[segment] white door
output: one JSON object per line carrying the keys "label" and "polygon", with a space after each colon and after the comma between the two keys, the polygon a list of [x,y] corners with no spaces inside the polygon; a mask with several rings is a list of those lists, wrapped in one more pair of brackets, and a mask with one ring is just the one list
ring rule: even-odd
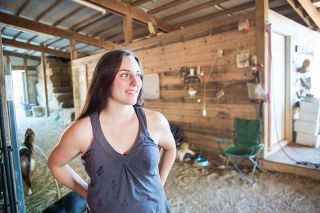
{"label": "white door", "polygon": [[271,36],[272,46],[272,53],[271,76],[271,100],[270,104],[271,126],[271,147],[273,147],[280,141],[284,140],[286,135],[286,118],[285,114],[286,100],[286,86],[285,82],[286,72],[286,47],[285,36],[278,34],[273,32]]}

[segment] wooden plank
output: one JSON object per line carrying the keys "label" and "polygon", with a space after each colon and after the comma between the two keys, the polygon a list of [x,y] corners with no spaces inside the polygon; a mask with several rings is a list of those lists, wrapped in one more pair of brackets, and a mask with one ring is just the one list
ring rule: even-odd
{"label": "wooden plank", "polygon": [[150,0],[137,0],[133,2],[130,4],[134,7],[136,7],[147,2],[152,1]]}
{"label": "wooden plank", "polygon": [[14,36],[12,40],[16,40],[23,32],[21,31],[19,32]]}
{"label": "wooden plank", "polygon": [[309,167],[307,168],[300,166],[274,162],[266,160],[263,160],[262,163],[263,170],[264,169],[271,171],[275,171],[283,173],[284,172],[311,178],[314,179],[320,180],[320,176],[319,169],[314,169]]}
{"label": "wooden plank", "polygon": [[29,43],[34,40],[34,39],[38,37],[38,35],[36,35],[27,40],[27,43]]}
{"label": "wooden plank", "polygon": [[55,8],[62,2],[64,1],[62,0],[55,0],[57,1],[53,2],[53,4],[46,9],[33,20],[38,21],[51,11]]}
{"label": "wooden plank", "polygon": [[299,8],[301,7],[297,7],[294,0],[287,0],[288,4],[292,7],[295,12],[296,10],[296,12],[300,17],[306,24],[309,28],[313,25],[312,24],[309,19],[305,17],[304,12]]}
{"label": "wooden plank", "polygon": [[56,21],[56,22],[53,23],[52,26],[57,26],[66,20],[80,12],[80,11],[85,9],[87,7],[81,6],[78,7],[72,11]]}
{"label": "wooden plank", "polygon": [[46,62],[45,53],[43,52],[41,52],[41,61],[43,76],[44,85],[45,101],[45,107],[46,115],[48,118],[50,114],[49,110],[48,99],[48,91],[47,84],[46,67]]}
{"label": "wooden plank", "polygon": [[24,74],[25,78],[26,86],[26,92],[25,90],[26,94],[26,103],[29,103],[29,87],[30,87],[29,83],[28,66],[28,62],[26,58],[24,58],[23,63],[23,69],[25,72],[25,76]]}
{"label": "wooden plank", "polygon": [[152,15],[168,9],[175,7],[184,3],[188,1],[191,1],[189,0],[173,0],[173,1],[166,3],[158,7],[152,9],[147,12],[148,14]]}
{"label": "wooden plank", "polygon": [[120,22],[116,22],[108,27],[109,28],[103,29],[102,29],[96,32],[92,35],[93,37],[100,36],[100,35],[108,32],[114,30],[115,27],[121,25],[121,24],[123,21],[121,20]]}
{"label": "wooden plank", "polygon": [[31,0],[25,0],[25,1],[20,8],[19,7],[15,14],[16,16],[20,16],[21,12],[28,6]]}
{"label": "wooden plank", "polygon": [[254,2],[248,2],[228,9],[222,10],[224,11],[216,12],[216,13],[204,16],[194,19],[191,20],[178,23],[176,24],[179,25],[184,26],[193,25],[210,19],[214,19],[220,16],[223,16],[230,13],[237,12],[251,8],[252,8],[256,5],[255,4]]}
{"label": "wooden plank", "polygon": [[[261,0],[256,0],[256,35],[255,39],[256,43],[257,57],[257,62],[258,64],[262,64],[264,69],[262,73],[265,73],[261,76],[261,80],[268,92],[269,88],[270,90],[267,80],[265,79],[266,75],[266,72],[268,76],[269,75],[268,70],[271,65],[269,61],[270,60],[268,54],[270,50],[268,50],[268,43],[266,42],[272,42],[270,41],[266,41],[266,31],[267,27],[266,24],[268,21],[268,12],[269,4],[268,0],[260,1]],[[270,109],[270,105],[269,103],[266,107],[264,115],[264,126],[263,133],[264,143],[266,147],[265,151],[269,149],[271,144],[271,132],[270,123],[271,119],[269,114],[268,112]]]}
{"label": "wooden plank", "polygon": [[70,50],[71,60],[74,60],[78,58],[78,53],[76,47],[76,41],[72,39],[70,39]]}
{"label": "wooden plank", "polygon": [[[19,65],[21,66],[17,65],[12,65],[12,70],[32,70],[37,71],[37,66],[23,66]],[[26,59],[27,59],[27,57],[23,57]]]}
{"label": "wooden plank", "polygon": [[[5,134],[5,139],[7,144],[10,145],[11,143],[10,131],[9,127],[10,127],[9,123],[8,110],[8,105],[7,101],[13,101],[12,92],[13,91],[7,91],[7,86],[11,85],[12,87],[12,82],[6,82],[6,81],[11,79],[5,77],[9,74],[10,65],[9,64],[10,62],[9,57],[3,57],[2,41],[2,37],[0,34],[0,55],[1,59],[0,68],[0,85],[1,105],[2,111],[1,118],[2,126],[4,123],[4,130],[5,131],[0,134]],[[11,97],[9,96],[11,93]],[[3,131],[2,128],[1,131]]]}
{"label": "wooden plank", "polygon": [[44,24],[19,17],[15,17],[15,16],[0,12],[0,21],[4,24],[10,26],[19,28],[23,30],[24,29],[35,31],[49,35],[50,35],[67,38],[72,39],[93,45],[101,47],[108,49],[114,49],[120,46],[113,44],[90,37],[83,35],[70,31],[57,28]]}
{"label": "wooden plank", "polygon": [[33,60],[40,61],[40,57],[25,55],[20,53],[16,53],[8,51],[3,51],[3,54],[6,56],[12,56],[16,57],[25,58]]}
{"label": "wooden plank", "polygon": [[[113,41],[117,43],[122,43],[120,42],[125,41],[124,36],[124,34],[122,33],[118,33],[120,34],[113,35],[109,37],[106,37],[106,41],[107,40]],[[136,27],[134,31],[132,36],[134,37],[130,40],[132,41],[135,37],[141,36],[146,34],[146,28],[143,26],[139,27]]]}
{"label": "wooden plank", "polygon": [[152,19],[156,20],[157,26],[158,28],[166,32],[169,32],[176,29],[174,26],[162,20],[152,16],[151,15],[146,13],[140,9],[118,1],[114,0],[104,1],[106,0],[91,0],[91,2],[95,3],[108,9],[124,16],[130,13],[131,11],[132,17],[132,18],[136,20],[146,24]]}
{"label": "wooden plank", "polygon": [[133,39],[133,21],[131,13],[131,11],[128,11],[130,12],[126,15],[125,16],[123,20],[123,27],[125,42],[127,44],[131,43]]}
{"label": "wooden plank", "polygon": [[104,15],[101,15],[101,12],[98,12],[89,17],[84,20],[82,20],[75,24],[69,27],[69,30],[75,31],[79,28],[81,27],[89,24],[98,18]]}
{"label": "wooden plank", "polygon": [[56,43],[64,39],[65,38],[57,38],[53,40],[52,41],[48,43],[47,42],[45,46],[47,47],[51,46],[51,45]]}
{"label": "wooden plank", "polygon": [[97,18],[90,20],[92,21],[86,22],[86,23],[79,26],[75,28],[73,26],[72,30],[73,28],[73,31],[75,31],[79,32],[84,30],[84,29],[93,25],[96,23],[100,22],[101,20],[106,19],[114,15],[110,12],[108,13],[107,13],[100,17],[100,16]]}
{"label": "wooden plank", "polygon": [[298,1],[310,17],[314,22],[317,26],[319,30],[320,28],[320,14],[316,8],[310,0],[298,0]]}
{"label": "wooden plank", "polygon": [[3,38],[3,44],[10,46],[11,46],[24,49],[31,50],[40,51],[50,54],[65,58],[69,58],[70,57],[68,53],[63,52],[56,50],[48,48],[47,48],[43,46],[34,45],[21,42],[15,41],[9,39]]}
{"label": "wooden plank", "polygon": [[229,1],[227,0],[211,0],[202,4],[199,4],[197,5],[182,11],[172,14],[168,16],[163,17],[162,20],[168,21],[185,16],[192,13],[211,7],[224,2]]}

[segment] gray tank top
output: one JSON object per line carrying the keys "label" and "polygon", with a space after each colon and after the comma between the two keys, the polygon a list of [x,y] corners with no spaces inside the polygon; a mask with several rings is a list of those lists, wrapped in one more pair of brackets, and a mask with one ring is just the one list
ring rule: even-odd
{"label": "gray tank top", "polygon": [[158,146],[154,142],[148,133],[146,119],[144,112],[142,108],[133,106],[139,121],[139,134],[135,143],[129,153],[124,156],[113,149],[104,136],[100,124],[99,117],[99,113],[92,114],[90,117],[93,131],[93,140],[87,152],[82,157],[83,163],[86,171],[90,178],[88,189],[87,201],[91,212],[96,213],[165,213],[170,212],[167,199],[161,183],[158,167],[160,158]]}

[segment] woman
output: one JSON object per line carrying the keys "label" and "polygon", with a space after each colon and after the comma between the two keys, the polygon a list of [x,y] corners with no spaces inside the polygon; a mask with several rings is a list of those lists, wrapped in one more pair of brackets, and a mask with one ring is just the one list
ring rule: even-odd
{"label": "woman", "polygon": [[[168,202],[163,187],[174,161],[176,152],[174,139],[171,133],[168,122],[164,116],[160,113],[142,108],[142,85],[143,73],[139,61],[133,53],[127,50],[116,50],[107,53],[100,59],[95,69],[83,111],[77,120],[65,130],[59,142],[50,155],[48,165],[54,177],[65,186],[77,192],[87,199],[88,205],[91,212],[115,212],[120,213],[169,212]],[[88,185],[68,164],[72,159],[81,154],[85,169],[90,178]],[[163,149],[163,154],[160,161],[159,147]]]}

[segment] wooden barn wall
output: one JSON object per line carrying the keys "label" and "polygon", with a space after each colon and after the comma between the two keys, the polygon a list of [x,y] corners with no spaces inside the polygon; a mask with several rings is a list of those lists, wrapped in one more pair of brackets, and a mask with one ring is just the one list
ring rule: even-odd
{"label": "wooden barn wall", "polygon": [[[255,55],[256,50],[255,43],[255,28],[251,25],[251,29],[248,33],[238,32],[236,29],[218,34],[205,36],[191,40],[185,41],[182,40],[174,43],[137,51],[136,52],[143,65],[145,74],[158,73],[160,78],[160,100],[145,100],[145,107],[154,110],[159,111],[165,115],[170,122],[180,125],[184,132],[184,141],[190,143],[193,150],[214,151],[217,149],[217,145],[211,141],[211,137],[233,137],[233,122],[235,117],[239,117],[249,119],[254,119],[257,115],[256,105],[248,99],[246,83],[253,79],[250,68],[237,68],[236,63],[236,55],[239,49],[239,44],[242,43],[250,50],[250,55]],[[101,54],[97,55],[75,60],[73,63],[73,76],[75,107],[76,117],[79,113],[85,97],[85,91],[89,85],[94,68]],[[180,74],[180,69],[182,66],[195,67],[200,66],[202,71],[204,71],[204,76],[200,76],[201,82],[201,90],[195,98],[191,98],[184,88],[184,83]],[[203,117],[204,91],[206,96],[205,100],[207,113],[207,117]],[[223,88],[224,96],[217,98],[216,93]],[[221,48],[224,53],[223,57],[218,58],[217,51]],[[199,104],[198,99],[201,100]]]}

